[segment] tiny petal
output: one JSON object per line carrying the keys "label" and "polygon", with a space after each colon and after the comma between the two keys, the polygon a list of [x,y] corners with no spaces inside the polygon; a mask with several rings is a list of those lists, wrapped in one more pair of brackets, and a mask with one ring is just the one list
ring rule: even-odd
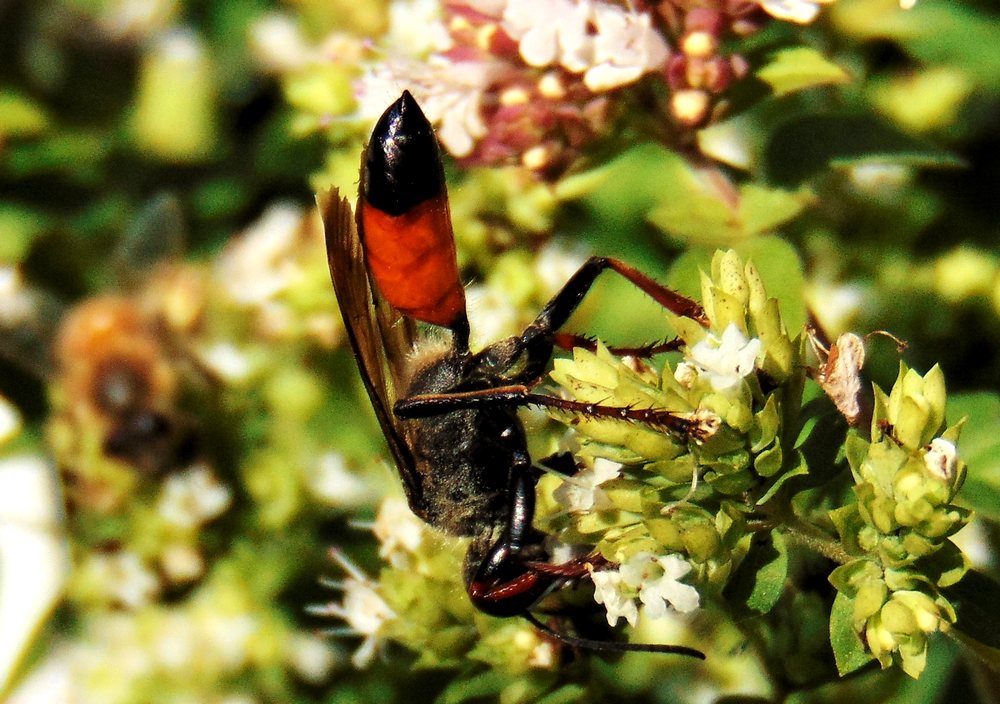
{"label": "tiny petal", "polygon": [[768,14],[778,19],[795,22],[801,24],[807,24],[813,21],[819,13],[819,2],[828,2],[832,0],[818,0],[814,2],[807,0],[758,0],[760,5]]}
{"label": "tiny petal", "polygon": [[931,441],[924,457],[925,466],[935,476],[944,480],[950,480],[954,475],[957,462],[957,449],[954,443],[942,438],[936,438]]}
{"label": "tiny petal", "polygon": [[706,377],[715,391],[723,393],[734,393],[739,387],[740,381],[754,371],[763,346],[761,340],[757,338],[748,340],[737,326],[732,323],[723,332],[720,339],[710,334],[703,340],[692,347],[689,352],[690,362],[698,368],[701,375]]}
{"label": "tiny petal", "polygon": [[602,458],[597,458],[594,462],[593,467],[586,469],[571,477],[567,477],[559,487],[555,490],[553,495],[556,501],[572,513],[581,513],[596,510],[605,510],[611,507],[611,503],[604,491],[599,488],[601,484],[619,476],[622,465],[618,463]]}
{"label": "tiny petal", "polygon": [[591,576],[595,589],[594,597],[596,602],[605,606],[607,613],[607,620],[610,626],[616,626],[619,619],[624,616],[630,625],[635,626],[638,621],[638,610],[634,599],[625,593],[625,586],[621,574],[616,570],[602,570],[592,572]]}
{"label": "tiny petal", "polygon": [[379,555],[397,567],[405,563],[406,557],[416,551],[422,543],[424,532],[423,524],[412,512],[404,499],[397,497],[388,497],[382,502],[372,529],[380,544]]}
{"label": "tiny petal", "polygon": [[199,464],[181,473],[172,475],[164,482],[157,505],[158,512],[171,524],[184,528],[193,528],[204,524],[217,517],[227,510],[232,500],[231,490],[219,481],[208,466]]}
{"label": "tiny petal", "polygon": [[638,80],[643,74],[660,69],[669,55],[669,48],[660,33],[653,27],[648,14],[625,10],[619,6],[595,4],[591,23],[595,26],[593,66],[586,71],[584,81],[587,87],[594,92],[610,90]]}

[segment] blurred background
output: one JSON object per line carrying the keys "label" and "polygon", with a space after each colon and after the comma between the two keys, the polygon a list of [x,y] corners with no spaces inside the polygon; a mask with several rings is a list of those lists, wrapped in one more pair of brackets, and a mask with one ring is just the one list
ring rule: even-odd
{"label": "blurred background", "polygon": [[[444,142],[459,256],[479,345],[519,331],[589,253],[612,254],[681,289],[697,293],[697,272],[716,247],[734,247],[807,302],[827,332],[887,330],[908,343],[906,362],[921,371],[942,365],[957,416],[971,414],[961,450],[971,469],[963,498],[979,513],[961,540],[978,568],[996,575],[996,521],[1000,519],[1000,248],[1000,13],[990,1],[921,0],[909,11],[890,0],[840,0],[830,3],[677,0],[604,4],[656,18],[639,51],[623,37],[584,71],[511,45],[512,38],[536,37],[536,46],[559,46],[549,13],[566,11],[564,0],[534,3],[409,0],[0,0],[0,694],[12,702],[199,703],[414,701],[768,701],[780,695],[731,625],[697,636],[724,648],[703,668],[640,655],[606,658],[554,653],[531,629],[472,613],[459,578],[463,549],[429,533],[407,513],[345,339],[329,278],[314,193],[334,185],[353,198],[361,149],[378,113],[406,87],[415,90]],[[998,690],[942,638],[919,684],[894,671],[781,691],[795,701],[950,701]],[[597,289],[572,327],[619,342],[643,343],[664,335],[657,308],[612,280]],[[867,372],[886,388],[898,371],[894,344],[875,340]],[[428,573],[401,577],[399,550],[419,551]],[[310,615],[305,607],[325,602],[335,617]],[[380,601],[388,584],[407,600]]]}

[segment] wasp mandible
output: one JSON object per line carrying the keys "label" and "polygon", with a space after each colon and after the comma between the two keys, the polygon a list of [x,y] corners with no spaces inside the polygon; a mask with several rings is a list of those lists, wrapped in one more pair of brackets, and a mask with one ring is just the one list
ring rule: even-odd
{"label": "wasp mandible", "polygon": [[[661,285],[619,260],[597,256],[587,260],[520,335],[495,342],[480,351],[471,351],[464,290],[460,280],[441,156],[433,129],[410,92],[406,92],[381,115],[363,155],[356,215],[336,190],[320,196],[332,281],[360,373],[400,475],[411,510],[425,522],[447,534],[472,538],[464,564],[464,582],[474,606],[494,616],[523,616],[539,628],[572,645],[610,650],[646,650],[704,657],[699,651],[681,646],[610,643],[566,636],[544,625],[528,611],[547,591],[564,582],[585,578],[602,560],[597,556],[552,565],[543,545],[543,534],[532,526],[538,469],[532,464],[517,407],[527,405],[547,406],[585,414],[653,423],[670,432],[687,433],[691,422],[667,411],[597,406],[533,392],[544,376],[557,342],[564,347],[585,338],[558,333],[603,270],[615,270],[670,311],[704,322],[704,313],[697,303]],[[419,334],[417,323],[431,324],[449,334]]]}

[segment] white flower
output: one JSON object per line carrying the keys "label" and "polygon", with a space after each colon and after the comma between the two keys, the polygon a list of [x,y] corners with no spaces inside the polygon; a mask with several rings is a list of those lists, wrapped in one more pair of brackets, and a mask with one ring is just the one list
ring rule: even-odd
{"label": "white flower", "polygon": [[249,43],[256,59],[265,69],[273,71],[292,71],[319,59],[319,53],[309,44],[296,22],[290,17],[282,13],[272,12],[255,21],[250,28]]}
{"label": "white flower", "polygon": [[687,613],[698,608],[700,601],[696,588],[678,581],[692,570],[691,564],[674,554],[658,557],[646,551],[636,554],[620,567],[620,573],[625,583],[639,590],[639,598],[645,606],[645,614],[652,618],[660,618],[666,615],[668,603],[676,612]]}
{"label": "white flower", "polygon": [[518,307],[514,305],[508,292],[501,287],[478,284],[472,284],[465,289],[468,302],[468,313],[472,330],[472,341],[474,346],[484,346],[499,339],[519,333],[523,325]]}
{"label": "white flower", "polygon": [[341,506],[357,506],[372,498],[372,487],[361,477],[349,470],[344,458],[339,452],[330,451],[322,454],[307,470],[307,486],[316,497],[330,505]]}
{"label": "white flower", "polygon": [[[352,656],[352,664],[359,669],[366,667],[371,661],[385,624],[395,618],[395,614],[378,593],[378,584],[372,581],[339,551],[339,550],[333,549],[331,553],[332,558],[349,574],[348,578],[340,582],[325,582],[329,586],[339,589],[344,593],[342,603],[331,602],[323,605],[308,608],[311,613],[322,616],[333,616],[346,621],[350,633],[365,637],[363,643]],[[330,633],[340,634],[344,631],[331,630]]]}
{"label": "white flower", "polygon": [[778,0],[758,0],[759,4],[768,14],[778,19],[804,24],[812,22],[819,13],[819,3],[825,4],[833,1],[831,0]]}
{"label": "white flower", "polygon": [[103,589],[113,600],[130,609],[135,610],[148,604],[160,592],[160,583],[155,573],[149,569],[137,555],[130,551],[122,551],[110,554],[99,554],[92,556],[88,569],[100,582]]}
{"label": "white flower", "polygon": [[565,242],[549,241],[538,250],[534,263],[534,274],[543,295],[550,297],[560,290],[570,278],[585,262],[587,258],[587,252],[580,246],[566,246]]}
{"label": "white flower", "polygon": [[935,438],[930,443],[924,457],[925,466],[935,476],[943,480],[949,480],[954,477],[957,461],[957,448],[953,442],[940,438]]}
{"label": "white flower", "polygon": [[698,368],[699,375],[705,377],[715,391],[728,394],[736,393],[741,380],[753,372],[762,349],[762,342],[757,338],[748,340],[733,322],[722,333],[721,339],[710,333],[702,341],[694,345],[689,351],[689,363]]}
{"label": "white flower", "polygon": [[0,447],[19,434],[21,427],[21,423],[20,416],[15,406],[2,397],[0,397]]}
{"label": "white flower", "polygon": [[668,614],[668,604],[677,612],[686,613],[698,608],[700,601],[696,588],[678,581],[691,570],[691,565],[677,555],[656,556],[649,552],[640,552],[630,558],[617,569],[593,571],[591,577],[595,587],[595,601],[606,606],[608,625],[615,626],[620,617],[624,617],[634,627],[639,619],[636,597],[644,604],[646,614],[651,618],[662,618]]}
{"label": "white flower", "polygon": [[638,611],[632,591],[628,588],[618,570],[600,570],[591,573],[591,578],[595,588],[594,598],[597,603],[604,605],[607,612],[607,620],[610,626],[615,626],[620,618],[624,617],[630,625],[635,626],[638,621]]}
{"label": "white flower", "polygon": [[381,63],[371,72],[363,76],[357,87],[358,119],[374,122],[405,88],[412,92],[429,121],[436,126],[436,134],[447,151],[458,158],[471,154],[476,142],[489,131],[481,116],[481,103],[484,92],[497,72],[500,65],[481,61],[454,61],[441,55],[433,55],[425,61],[392,60]]}
{"label": "white flower", "polygon": [[596,28],[592,66],[584,73],[584,83],[593,92],[607,91],[634,82],[646,73],[660,69],[668,57],[669,49],[661,34],[652,26],[650,16],[645,13],[629,12],[618,6],[598,4],[594,6],[593,23]]}
{"label": "white flower", "polygon": [[281,203],[272,206],[236,240],[226,247],[219,258],[217,266],[217,278],[235,302],[247,305],[260,305],[288,288],[302,276],[301,269],[294,257],[294,246],[303,221],[303,212],[299,206]]}
{"label": "white flower", "polygon": [[287,657],[297,673],[310,684],[320,684],[328,678],[335,664],[335,658],[328,642],[310,633],[297,632],[293,634],[288,645]]}
{"label": "white flower", "polygon": [[227,341],[218,341],[198,350],[200,360],[210,369],[226,382],[236,384],[245,380],[253,370],[253,366],[247,354],[231,342]]}
{"label": "white flower", "polygon": [[389,7],[389,25],[385,38],[386,44],[395,50],[414,57],[421,57],[432,51],[442,52],[451,48],[453,44],[451,36],[441,20],[441,0],[394,0]]}
{"label": "white flower", "polygon": [[587,0],[549,0],[545,3],[534,0],[509,0],[503,15],[504,31],[517,41],[520,55],[529,66],[544,67],[557,62],[572,72],[579,73],[586,69],[590,62],[592,40],[588,35],[588,23],[591,13],[591,3]]}
{"label": "white flower", "polygon": [[191,583],[201,577],[205,571],[205,563],[203,557],[196,547],[181,542],[164,546],[159,561],[160,567],[166,579],[175,584]]}
{"label": "white flower", "polygon": [[510,0],[503,14],[503,29],[517,41],[520,55],[529,66],[544,67],[557,63],[570,72],[584,75],[584,83],[593,92],[610,90],[635,81],[644,74],[661,68],[670,52],[662,35],[653,27],[650,15],[623,8],[618,5],[588,0],[552,0],[540,3],[535,0]]}
{"label": "white flower", "polygon": [[70,569],[70,563],[62,521],[62,498],[54,468],[41,456],[17,455],[0,459],[0,625],[0,691],[6,691],[10,684],[10,680],[38,635],[40,627],[58,601]]}
{"label": "white flower", "polygon": [[193,528],[204,524],[222,514],[230,505],[232,498],[230,489],[219,481],[205,464],[197,464],[183,472],[169,476],[162,486],[157,505],[158,512],[169,522],[181,528]]}
{"label": "white flower", "polygon": [[[770,15],[778,19],[795,22],[801,24],[807,24],[813,21],[818,14],[822,4],[830,4],[834,0],[758,0],[759,5]],[[899,0],[899,8],[906,10],[912,9],[918,0]]]}
{"label": "white flower", "polygon": [[405,565],[411,555],[420,547],[424,533],[424,523],[412,513],[404,499],[397,497],[387,497],[381,505],[372,528],[374,534],[380,543],[379,555],[397,568]]}
{"label": "white flower", "polygon": [[117,0],[116,2],[104,3],[99,21],[101,26],[111,38],[136,40],[149,37],[169,27],[176,11],[176,3],[172,0]]}
{"label": "white flower", "polygon": [[32,320],[41,303],[39,294],[25,286],[21,272],[14,266],[6,265],[0,267],[0,323],[6,327],[16,327]]}
{"label": "white flower", "polygon": [[596,458],[592,466],[571,477],[566,477],[561,485],[555,489],[553,495],[556,501],[572,513],[582,513],[609,509],[612,505],[607,495],[599,486],[603,483],[620,476],[621,464],[604,458]]}

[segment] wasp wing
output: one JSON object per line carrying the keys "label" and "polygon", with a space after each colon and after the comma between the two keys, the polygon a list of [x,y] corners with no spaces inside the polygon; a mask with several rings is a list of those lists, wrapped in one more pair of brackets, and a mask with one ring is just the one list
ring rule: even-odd
{"label": "wasp wing", "polygon": [[412,350],[416,334],[413,322],[404,318],[375,292],[370,281],[359,231],[348,200],[341,197],[337,188],[319,195],[318,202],[323,219],[331,277],[348,336],[366,389],[404,485],[411,509],[420,516],[424,503],[422,485],[404,423],[396,418],[392,411],[403,376],[407,356]]}

